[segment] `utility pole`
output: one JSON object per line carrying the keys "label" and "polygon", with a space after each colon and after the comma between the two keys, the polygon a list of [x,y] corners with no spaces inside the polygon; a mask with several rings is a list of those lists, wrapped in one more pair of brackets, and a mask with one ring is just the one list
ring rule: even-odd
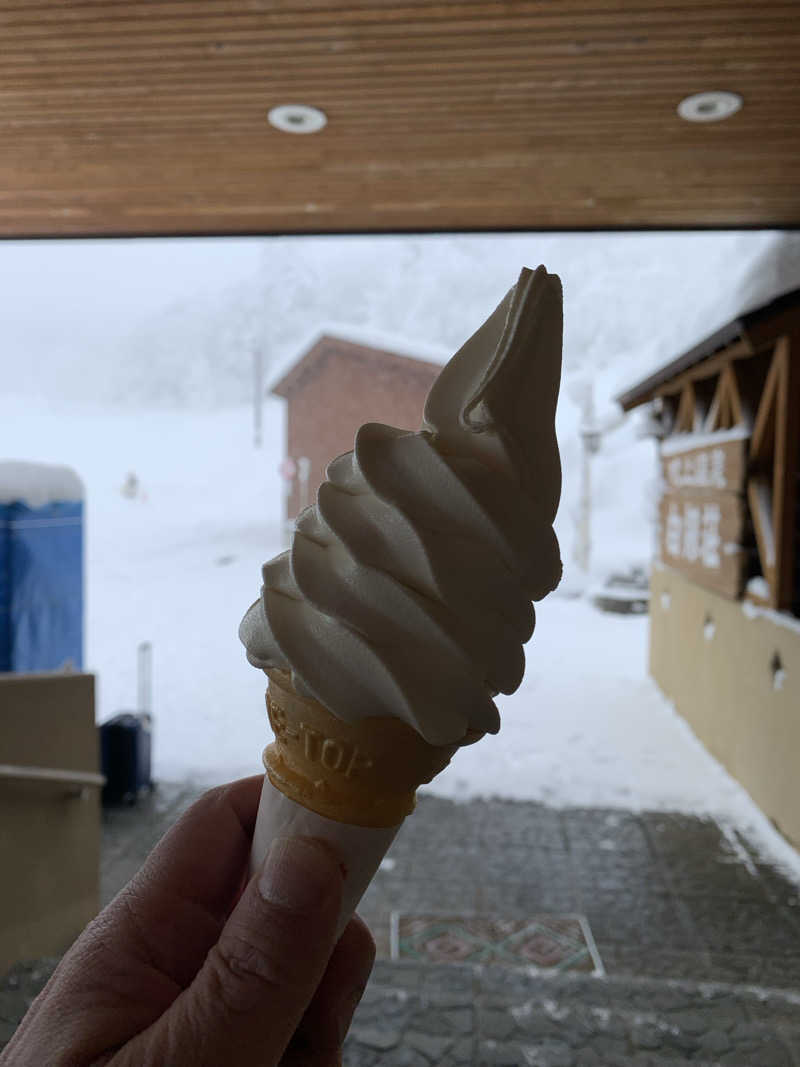
{"label": "utility pole", "polygon": [[255,448],[261,448],[263,439],[262,430],[263,396],[263,358],[260,346],[256,346],[253,351],[253,436]]}
{"label": "utility pole", "polygon": [[591,382],[587,384],[584,400],[580,433],[582,448],[581,481],[576,539],[574,553],[576,564],[587,575],[589,570],[591,555],[591,457],[599,451],[601,434],[595,420],[593,386]]}
{"label": "utility pole", "polygon": [[141,712],[152,713],[152,646],[150,642],[146,641],[139,644],[137,650],[137,710]]}

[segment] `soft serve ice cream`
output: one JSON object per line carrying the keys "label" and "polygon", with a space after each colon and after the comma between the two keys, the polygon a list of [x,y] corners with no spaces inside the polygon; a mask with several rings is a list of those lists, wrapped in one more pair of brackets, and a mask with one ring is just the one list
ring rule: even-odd
{"label": "soft serve ice cream", "polygon": [[354,450],[332,461],[314,504],[299,515],[290,549],[264,565],[262,594],[246,613],[239,630],[250,662],[259,668],[288,670],[296,693],[316,701],[345,723],[385,716],[406,722],[431,746],[453,746],[500,727],[494,696],[516,690],[525,671],[523,647],[535,628],[533,602],[556,587],[562,571],[553,525],[560,494],[561,472],[554,423],[560,376],[562,320],[560,279],[541,268],[525,271],[497,309],[444,368],[427,398],[422,428],[417,433],[368,422],[357,431]]}

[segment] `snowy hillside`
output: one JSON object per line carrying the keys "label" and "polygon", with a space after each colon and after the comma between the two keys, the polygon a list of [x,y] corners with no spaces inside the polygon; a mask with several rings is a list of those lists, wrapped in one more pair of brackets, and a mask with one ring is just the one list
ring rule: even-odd
{"label": "snowy hillside", "polygon": [[68,408],[77,404],[153,408],[213,408],[246,402],[252,393],[252,348],[260,346],[268,369],[292,357],[322,322],[337,321],[407,337],[411,346],[432,345],[454,351],[502,297],[522,266],[543,263],[563,277],[565,296],[565,367],[568,377],[603,376],[598,401],[703,337],[745,307],[800,283],[800,234],[757,233],[542,235],[531,234],[369,238],[365,237],[103,242],[11,242],[0,245],[0,311],[3,323],[0,370],[6,392],[46,395],[51,403]]}

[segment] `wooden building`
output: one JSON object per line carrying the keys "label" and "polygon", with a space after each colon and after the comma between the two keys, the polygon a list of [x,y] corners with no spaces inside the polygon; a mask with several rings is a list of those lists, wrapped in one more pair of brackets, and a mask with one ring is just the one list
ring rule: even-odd
{"label": "wooden building", "polygon": [[366,421],[382,422],[402,428],[417,429],[421,423],[425,398],[441,368],[441,364],[331,334],[322,334],[272,386],[271,393],[287,400],[287,437],[284,470],[291,484],[287,500],[286,518],[292,520],[302,508],[314,502],[316,491],[324,479],[326,466],[333,458],[352,449],[357,428]]}
{"label": "wooden building", "polygon": [[649,402],[661,436],[662,492],[660,511],[660,556],[652,579],[651,670],[655,679],[702,739],[789,837],[800,843],[800,779],[796,759],[800,748],[800,378],[800,289],[739,317],[619,397],[625,411]]}

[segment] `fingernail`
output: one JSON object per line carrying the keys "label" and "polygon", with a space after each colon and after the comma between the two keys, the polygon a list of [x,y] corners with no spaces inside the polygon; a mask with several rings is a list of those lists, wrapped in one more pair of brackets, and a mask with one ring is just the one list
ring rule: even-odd
{"label": "fingernail", "polygon": [[267,901],[295,911],[311,911],[318,907],[330,893],[337,878],[341,878],[335,859],[322,845],[309,839],[297,838],[278,838],[272,844],[259,874],[257,884],[260,895]]}
{"label": "fingernail", "polygon": [[346,1037],[354,1015],[363,995],[366,986],[362,986],[352,991],[343,1001],[338,1012],[339,1043],[343,1044]]}

